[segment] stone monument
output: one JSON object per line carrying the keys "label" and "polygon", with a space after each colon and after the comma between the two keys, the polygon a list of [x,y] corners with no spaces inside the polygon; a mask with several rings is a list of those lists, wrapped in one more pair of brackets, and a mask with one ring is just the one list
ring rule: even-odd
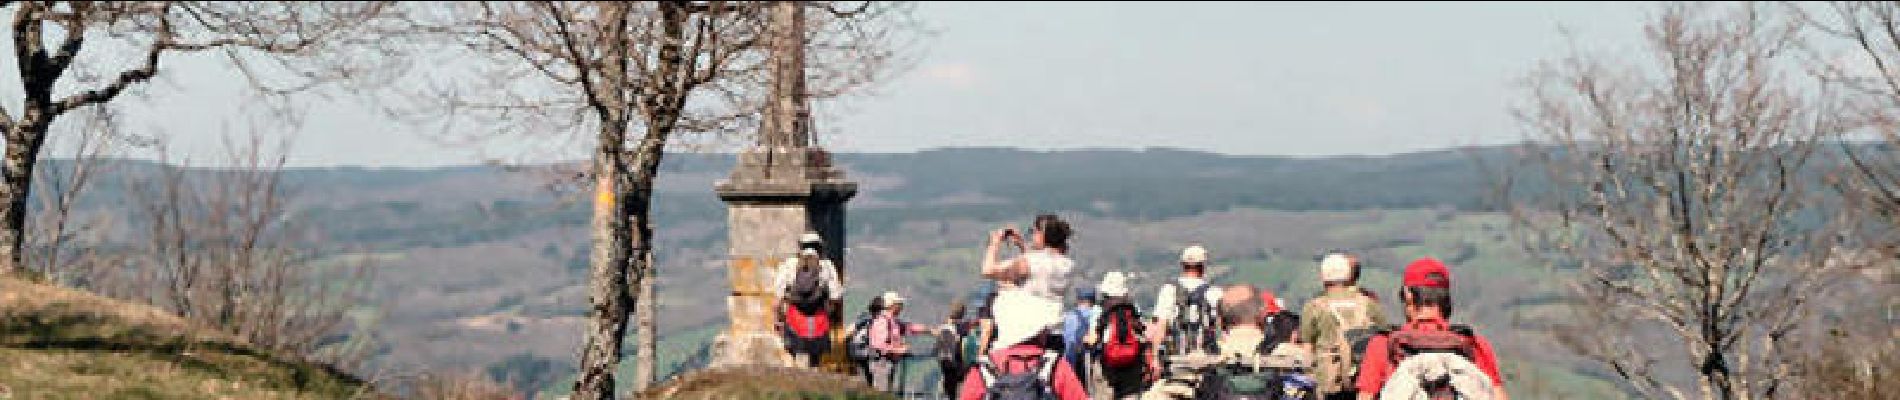
{"label": "stone monument", "polygon": [[[771,101],[765,108],[756,144],[742,151],[729,178],[716,184],[715,193],[728,204],[729,278],[732,289],[727,298],[730,326],[715,339],[711,366],[755,364],[792,365],[780,333],[774,328],[778,303],[770,288],[779,262],[795,255],[798,236],[812,230],[823,237],[824,257],[836,263],[842,280],[845,275],[845,202],[856,194],[856,183],[846,180],[842,171],[831,164],[829,153],[817,146],[812,137],[808,102],[805,90],[803,9],[799,2],[784,1],[773,4],[770,43],[773,80]],[[843,325],[840,310],[832,310],[834,353],[824,358],[826,365],[842,372]]]}

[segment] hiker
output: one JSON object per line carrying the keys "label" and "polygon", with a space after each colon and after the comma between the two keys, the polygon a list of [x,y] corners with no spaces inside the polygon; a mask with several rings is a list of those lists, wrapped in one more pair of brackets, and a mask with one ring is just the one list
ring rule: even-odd
{"label": "hiker", "polygon": [[881,297],[884,306],[882,311],[870,325],[868,334],[871,348],[874,354],[867,362],[873,388],[886,392],[894,392],[901,383],[896,381],[896,368],[910,352],[904,336],[930,334],[930,328],[925,325],[903,322],[900,317],[906,300],[893,291],[887,291]]}
{"label": "hiker", "polygon": [[1256,289],[1250,285],[1236,284],[1223,288],[1217,308],[1222,323],[1216,346],[1216,354],[1222,357],[1248,356],[1260,353],[1257,349],[1267,339],[1262,318],[1264,306],[1255,295]]}
{"label": "hiker", "polygon": [[816,368],[823,354],[829,351],[831,342],[832,310],[838,309],[844,292],[837,269],[832,262],[821,257],[822,239],[817,233],[808,232],[800,237],[798,255],[785,260],[776,271],[774,287],[775,294],[783,304],[779,317],[780,330],[784,336],[787,350],[793,357],[795,364]]}
{"label": "hiker", "polygon": [[1404,305],[1405,323],[1396,330],[1373,336],[1369,342],[1356,384],[1361,400],[1382,399],[1445,398],[1507,400],[1506,394],[1493,349],[1484,337],[1476,334],[1467,326],[1450,324],[1447,319],[1452,315],[1451,275],[1448,267],[1438,260],[1426,257],[1414,261],[1405,267],[1399,297]]}
{"label": "hiker", "polygon": [[[1086,364],[1084,359],[1087,353],[1083,347],[1082,341],[1100,310],[1096,305],[1096,292],[1090,288],[1084,287],[1076,289],[1075,307],[1063,314],[1062,327],[1061,331],[1063,343],[1062,349],[1065,358],[1073,365],[1082,366]],[[1078,368],[1077,373],[1082,380],[1087,381],[1087,373],[1086,368]]]}
{"label": "hiker", "polygon": [[[988,243],[981,269],[981,276],[998,282],[1000,291],[1020,290],[1057,304],[1062,304],[1062,298],[1068,291],[1070,273],[1075,267],[1075,262],[1069,255],[1070,250],[1068,241],[1072,233],[1070,226],[1054,214],[1040,214],[1032,223],[1030,232],[1025,234],[1010,226],[993,232]],[[1016,258],[1001,261],[997,258],[1000,245],[1006,243],[1014,244],[1022,253]],[[1050,318],[1060,318],[1057,314]]]}
{"label": "hiker", "polygon": [[1093,361],[1102,368],[1100,379],[1107,383],[1112,398],[1118,399],[1138,395],[1147,390],[1148,384],[1158,378],[1161,371],[1154,349],[1144,332],[1146,328],[1137,305],[1128,296],[1129,292],[1124,274],[1116,270],[1106,273],[1098,287],[1099,293],[1102,297],[1102,310],[1092,324],[1092,330],[1083,341],[1094,352]]}
{"label": "hiker", "polygon": [[994,340],[994,317],[992,305],[995,298],[996,292],[993,287],[980,293],[974,297],[978,299],[977,314],[970,323],[971,334],[965,337],[965,359],[973,363],[977,356],[989,353]]}
{"label": "hiker", "polygon": [[1060,323],[1061,303],[1021,291],[1004,291],[998,293],[993,309],[995,313],[997,345],[1003,347],[980,358],[965,378],[956,398],[964,400],[994,399],[1042,399],[1081,400],[1088,399],[1086,391],[1074,372],[1072,365],[1061,357],[1050,334]]}
{"label": "hiker", "polygon": [[[1274,296],[1272,292],[1264,289],[1259,289],[1259,300],[1262,304],[1260,318],[1269,348],[1276,348],[1281,345],[1296,346],[1298,329],[1301,323],[1300,315],[1294,311],[1284,309],[1280,299]],[[1304,351],[1303,347],[1300,351]]]}
{"label": "hiker", "polygon": [[876,357],[876,352],[871,346],[870,333],[873,322],[878,320],[883,313],[884,305],[884,297],[880,296],[871,299],[867,304],[866,310],[860,314],[853,325],[846,342],[848,356],[868,384],[875,382],[869,364],[872,359]]}
{"label": "hiker", "polygon": [[945,323],[937,328],[936,345],[936,353],[943,393],[950,398],[955,398],[955,390],[960,386],[962,377],[967,371],[969,360],[964,357],[963,339],[970,334],[970,325],[965,317],[966,305],[962,299],[952,301]]}
{"label": "hiker", "polygon": [[1160,287],[1154,307],[1158,328],[1152,328],[1158,336],[1150,339],[1166,344],[1168,355],[1179,355],[1212,350],[1214,336],[1218,327],[1212,324],[1217,317],[1213,306],[1221,297],[1220,290],[1205,279],[1208,251],[1200,245],[1192,245],[1182,251],[1180,259],[1182,274],[1175,281]]}
{"label": "hiker", "polygon": [[1324,287],[1323,292],[1306,303],[1301,311],[1298,342],[1304,345],[1306,353],[1314,356],[1314,377],[1319,381],[1319,391],[1323,399],[1354,399],[1357,395],[1354,391],[1354,378],[1363,343],[1373,335],[1376,327],[1387,324],[1387,319],[1377,300],[1368,296],[1357,286],[1360,264],[1356,257],[1341,251],[1331,251],[1324,255],[1319,262],[1320,277]]}
{"label": "hiker", "polygon": [[1255,295],[1256,289],[1249,285],[1234,285],[1224,289],[1218,307],[1222,324],[1217,346],[1218,361],[1203,372],[1196,391],[1196,399],[1265,399],[1310,400],[1314,398],[1315,381],[1305,374],[1304,358],[1295,351],[1296,346],[1279,346],[1271,341],[1265,325],[1263,309],[1270,304],[1270,296],[1264,299]]}

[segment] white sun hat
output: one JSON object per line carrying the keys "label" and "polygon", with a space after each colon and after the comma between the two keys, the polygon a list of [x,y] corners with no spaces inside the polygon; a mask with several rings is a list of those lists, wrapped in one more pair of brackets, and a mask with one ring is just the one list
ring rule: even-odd
{"label": "white sun hat", "polygon": [[1011,346],[1022,343],[1037,336],[1049,328],[1060,324],[1061,303],[1053,301],[1018,290],[1001,291],[996,297],[992,310],[996,327],[995,340],[998,346]]}
{"label": "white sun hat", "polygon": [[1331,282],[1338,282],[1350,280],[1356,261],[1349,255],[1336,253],[1327,255],[1320,263],[1320,273],[1322,281]]}
{"label": "white sun hat", "polygon": [[907,300],[894,291],[888,291],[882,294],[881,299],[885,305],[902,304]]}
{"label": "white sun hat", "polygon": [[1129,290],[1127,286],[1127,278],[1125,274],[1119,271],[1112,271],[1105,274],[1098,286],[1098,290],[1101,295],[1111,297],[1119,297],[1126,296]]}
{"label": "white sun hat", "polygon": [[1205,263],[1209,257],[1207,251],[1203,246],[1197,245],[1193,245],[1184,249],[1181,254],[1181,263]]}

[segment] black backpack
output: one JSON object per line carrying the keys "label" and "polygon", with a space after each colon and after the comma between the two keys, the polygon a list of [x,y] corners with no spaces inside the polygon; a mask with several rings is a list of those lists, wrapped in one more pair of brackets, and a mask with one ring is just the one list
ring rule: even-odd
{"label": "black backpack", "polygon": [[[1175,352],[1184,353],[1197,349],[1209,352],[1216,351],[1218,319],[1214,307],[1208,303],[1206,297],[1208,290],[1214,286],[1212,282],[1207,282],[1195,289],[1177,297],[1176,302],[1177,315],[1174,322]],[[1180,285],[1176,282],[1175,287],[1179,289]]]}
{"label": "black backpack", "polygon": [[961,350],[962,338],[965,334],[964,330],[958,324],[938,331],[935,336],[935,343],[933,351],[937,359],[941,362],[957,366],[964,365],[967,361],[963,359]]}
{"label": "black backpack", "polygon": [[1051,350],[1040,355],[1037,369],[998,375],[996,367],[989,361],[988,357],[980,357],[977,363],[977,368],[986,388],[984,399],[989,400],[1052,400],[1057,398],[1050,384],[1052,375],[1060,356]]}
{"label": "black backpack", "polygon": [[812,315],[821,312],[830,298],[830,293],[822,278],[823,265],[819,263],[808,263],[800,261],[795,268],[798,268],[795,277],[787,291],[788,302],[802,313]]}
{"label": "black backpack", "polygon": [[846,342],[847,355],[855,362],[865,362],[876,356],[875,352],[870,346],[869,329],[876,315],[871,313],[865,313],[853,324]]}

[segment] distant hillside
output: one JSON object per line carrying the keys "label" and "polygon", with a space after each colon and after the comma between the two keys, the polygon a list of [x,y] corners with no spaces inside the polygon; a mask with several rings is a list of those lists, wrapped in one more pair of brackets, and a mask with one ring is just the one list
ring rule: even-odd
{"label": "distant hillside", "polygon": [[191,325],[156,308],[104,298],[82,291],[0,277],[0,366],[0,399],[325,399],[378,398],[364,382],[324,366],[293,361],[258,350],[227,335]]}
{"label": "distant hillside", "polygon": [[[935,322],[947,302],[978,285],[973,269],[984,232],[1004,223],[1025,224],[1035,212],[1057,211],[1076,223],[1080,278],[1092,281],[1108,270],[1138,272],[1137,294],[1145,298],[1174,269],[1172,259],[1186,242],[1208,243],[1225,278],[1267,286],[1291,302],[1303,301],[1312,291],[1310,257],[1327,248],[1349,248],[1367,251],[1375,266],[1368,279],[1378,288],[1390,287],[1394,267],[1408,257],[1439,254],[1497,280],[1496,286],[1460,308],[1490,311],[1484,324],[1523,333],[1499,334],[1511,350],[1547,347],[1534,317],[1546,314],[1554,284],[1540,278],[1549,272],[1524,262],[1506,240],[1498,215],[1486,213],[1487,184],[1475,161],[1507,159],[1512,149],[1485,148],[1372,157],[1248,157],[1166,149],[1039,152],[975,147],[900,154],[838,154],[837,159],[862,189],[849,204],[849,311],[855,313],[868,297],[885,290],[900,290],[918,303],[907,313],[919,321]],[[524,388],[544,388],[557,395],[570,377],[586,309],[586,197],[545,190],[545,175],[490,167],[448,167],[415,169],[314,168],[286,170],[285,179],[296,195],[297,220],[315,229],[339,257],[375,261],[375,313],[361,313],[385,345],[373,369],[473,369]],[[723,300],[705,294],[725,292],[725,210],[710,188],[732,168],[730,154],[669,154],[659,181],[655,210],[662,377],[703,363],[705,344],[724,326]],[[1577,393],[1604,393],[1604,385],[1560,355],[1536,355],[1536,361],[1511,367]],[[89,202],[97,212],[124,213],[128,185],[106,178]],[[115,163],[115,178],[148,176],[163,166],[138,162]],[[926,380],[936,368],[919,366],[910,376]],[[197,169],[190,177],[221,172]]]}

